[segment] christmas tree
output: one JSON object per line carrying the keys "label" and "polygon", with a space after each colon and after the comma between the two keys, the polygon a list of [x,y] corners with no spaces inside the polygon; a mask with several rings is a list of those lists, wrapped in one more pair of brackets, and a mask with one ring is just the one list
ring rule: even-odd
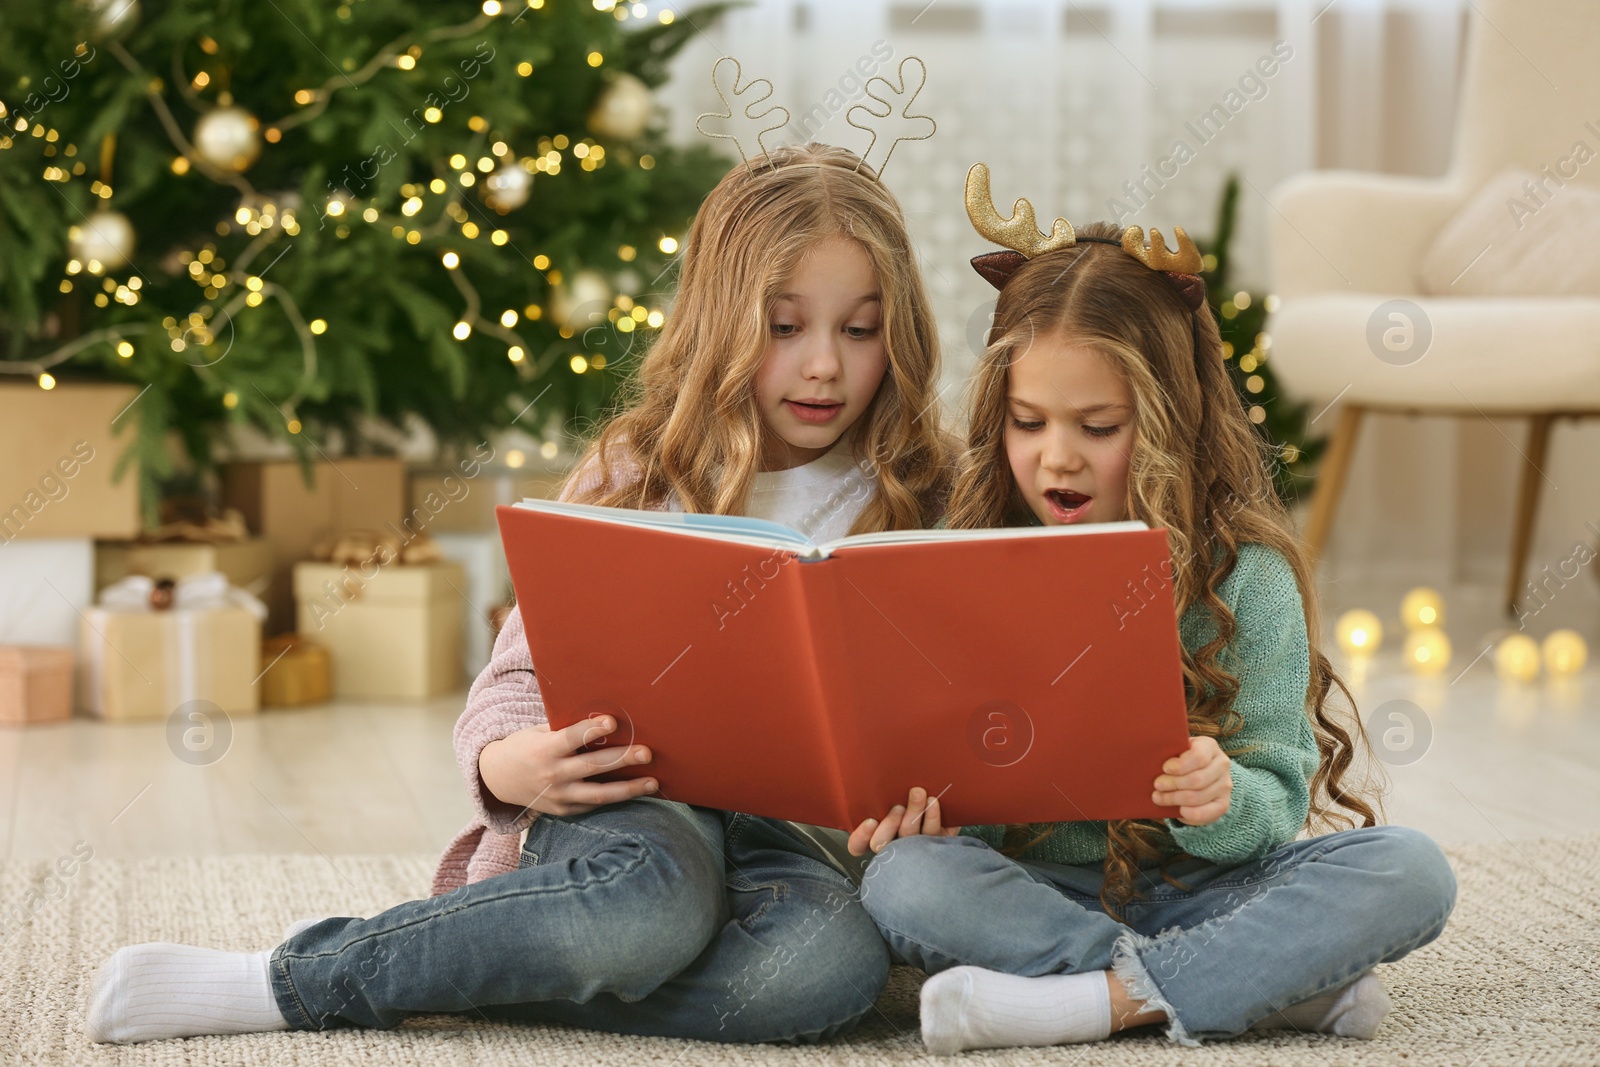
{"label": "christmas tree", "polygon": [[1234,289],[1231,283],[1231,248],[1236,222],[1239,181],[1236,175],[1230,175],[1222,195],[1214,239],[1200,244],[1204,254],[1202,275],[1206,282],[1209,303],[1219,325],[1226,365],[1252,423],[1272,447],[1274,485],[1281,499],[1290,504],[1309,491],[1312,483],[1311,473],[1326,443],[1324,438],[1308,438],[1308,403],[1294,403],[1284,397],[1269,362],[1272,340],[1266,328],[1267,318],[1275,308],[1277,298]]}
{"label": "christmas tree", "polygon": [[301,457],[370,448],[363,427],[424,422],[446,444],[469,444],[513,423],[541,439],[547,457],[576,424],[605,410],[648,335],[662,325],[674,254],[700,199],[729,165],[708,147],[670,148],[654,120],[652,89],[665,81],[669,57],[729,5],[713,4],[676,14],[608,0],[485,0],[481,5],[411,1],[85,0],[9,7],[0,25],[0,371],[53,388],[58,380],[111,379],[141,386],[134,443],[149,511],[173,466],[166,439],[175,430],[195,468],[205,470],[231,424],[249,424],[290,442]]}

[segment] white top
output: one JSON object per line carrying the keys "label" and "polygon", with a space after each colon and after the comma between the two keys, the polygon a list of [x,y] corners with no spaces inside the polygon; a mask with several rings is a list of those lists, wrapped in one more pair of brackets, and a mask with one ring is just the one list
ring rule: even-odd
{"label": "white top", "polygon": [[[876,487],[867,466],[856,464],[853,458],[853,432],[844,433],[830,451],[817,459],[793,468],[756,474],[743,516],[778,523],[796,530],[817,544],[845,537]],[[676,494],[668,494],[665,511],[682,513],[683,508]]]}
{"label": "white top", "polygon": [[867,470],[854,461],[850,440],[852,435],[847,433],[823,456],[806,464],[785,470],[757,473],[746,509],[747,516],[775,522],[791,527],[818,543],[845,537],[876,487]]}

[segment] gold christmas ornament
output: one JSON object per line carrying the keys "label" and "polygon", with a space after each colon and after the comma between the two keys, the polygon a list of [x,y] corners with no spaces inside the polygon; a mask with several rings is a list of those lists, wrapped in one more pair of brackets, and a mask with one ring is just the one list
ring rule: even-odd
{"label": "gold christmas ornament", "polygon": [[114,270],[130,263],[135,245],[135,232],[132,224],[125,215],[110,209],[93,212],[86,220],[70,227],[68,233],[70,256],[85,264],[91,272],[96,273],[93,265],[98,264],[102,270]]}
{"label": "gold christmas ornament", "polygon": [[1436,627],[1423,627],[1411,631],[1407,636],[1404,651],[1404,659],[1413,672],[1426,677],[1442,673],[1448,665],[1451,657],[1451,643],[1443,631]]}
{"label": "gold christmas ornament", "polygon": [[1438,626],[1443,624],[1445,616],[1441,595],[1435,590],[1428,587],[1416,587],[1407,592],[1402,600],[1400,612],[1404,624],[1411,629],[1423,626]]}
{"label": "gold christmas ornament", "polygon": [[588,115],[588,128],[598,137],[625,141],[635,139],[645,132],[652,116],[655,103],[654,95],[642,80],[629,73],[618,73],[611,76]]}
{"label": "gold christmas ornament", "polygon": [[1353,609],[1342,614],[1336,622],[1336,640],[1340,648],[1349,656],[1369,656],[1375,653],[1381,645],[1383,632],[1381,623],[1375,613],[1362,609]]}
{"label": "gold christmas ornament", "polygon": [[483,184],[483,196],[487,205],[500,214],[505,214],[525,204],[529,198],[534,176],[515,159],[500,166],[486,178]]}
{"label": "gold christmas ornament", "polygon": [[88,34],[92,40],[103,41],[115,39],[124,35],[138,22],[140,15],[139,0],[79,0],[79,6],[85,13],[88,19]]}
{"label": "gold christmas ornament", "polygon": [[1569,677],[1578,673],[1583,669],[1587,659],[1586,643],[1579,633],[1570,629],[1559,629],[1547,636],[1542,643],[1542,653],[1545,670],[1553,677]]}
{"label": "gold christmas ornament", "polygon": [[194,140],[196,149],[203,159],[217,168],[242,172],[251,166],[260,154],[259,122],[253,115],[238,106],[217,107],[202,116],[196,126]]}
{"label": "gold christmas ornament", "polygon": [[1521,681],[1531,681],[1537,677],[1540,669],[1540,648],[1532,638],[1524,634],[1516,633],[1503,638],[1496,647],[1494,657],[1496,670],[1502,679]]}
{"label": "gold christmas ornament", "polygon": [[575,332],[605,321],[612,299],[611,287],[603,276],[594,270],[580,270],[571,277],[570,282],[555,286],[550,301],[550,310],[553,318]]}

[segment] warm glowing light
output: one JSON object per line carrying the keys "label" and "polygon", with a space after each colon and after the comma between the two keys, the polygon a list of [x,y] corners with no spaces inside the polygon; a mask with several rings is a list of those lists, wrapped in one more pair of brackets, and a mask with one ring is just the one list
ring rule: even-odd
{"label": "warm glowing light", "polygon": [[1427,587],[1416,587],[1407,592],[1402,601],[1400,611],[1402,619],[1408,628],[1443,625],[1444,620],[1444,608],[1440,594],[1434,589]]}
{"label": "warm glowing light", "polygon": [[441,258],[441,262],[446,269],[456,269],[459,265],[460,260],[458,254],[453,251],[446,251]]}
{"label": "warm glowing light", "polygon": [[669,236],[664,236],[659,241],[658,246],[661,252],[669,255],[677,253],[679,245],[678,241],[674,238]]}
{"label": "warm glowing light", "polygon": [[1341,649],[1349,656],[1367,656],[1376,652],[1382,642],[1382,626],[1377,616],[1371,612],[1363,609],[1354,609],[1341,614],[1336,624],[1336,640]]}
{"label": "warm glowing light", "polygon": [[1545,638],[1542,648],[1545,669],[1553,677],[1564,677],[1574,675],[1581,671],[1587,659],[1586,643],[1579,633],[1570,629],[1561,629],[1553,632]]}
{"label": "warm glowing light", "polygon": [[459,341],[464,341],[471,335],[471,328],[470,324],[464,321],[459,321],[454,327],[452,332],[454,337]]}
{"label": "warm glowing light", "polygon": [[1536,678],[1540,669],[1540,648],[1533,638],[1525,634],[1515,633],[1507,636],[1500,641],[1494,652],[1496,672],[1504,679],[1520,681],[1530,681]]}
{"label": "warm glowing light", "polygon": [[1423,675],[1436,675],[1445,670],[1449,663],[1451,655],[1451,644],[1444,632],[1436,627],[1424,627],[1413,630],[1407,635],[1404,652],[1404,658],[1407,664],[1415,673]]}
{"label": "warm glowing light", "polygon": [[316,335],[320,335],[326,332],[328,326],[327,321],[321,318],[313,319],[309,324],[309,328],[312,333]]}

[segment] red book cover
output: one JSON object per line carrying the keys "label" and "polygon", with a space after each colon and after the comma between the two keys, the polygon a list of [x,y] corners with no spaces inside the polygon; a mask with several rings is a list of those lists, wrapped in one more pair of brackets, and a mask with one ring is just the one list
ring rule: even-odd
{"label": "red book cover", "polygon": [[774,523],[530,501],[496,510],[536,674],[551,725],[557,729],[604,711],[623,723],[610,742],[648,744],[654,761],[617,774],[655,776],[666,799],[844,829],[881,815],[919,785],[940,796],[946,825],[1154,818],[1173,815],[1150,799],[1162,762],[1188,748],[1187,720],[1166,533],[1132,523],[978,531],[924,531],[861,535],[818,546]]}

